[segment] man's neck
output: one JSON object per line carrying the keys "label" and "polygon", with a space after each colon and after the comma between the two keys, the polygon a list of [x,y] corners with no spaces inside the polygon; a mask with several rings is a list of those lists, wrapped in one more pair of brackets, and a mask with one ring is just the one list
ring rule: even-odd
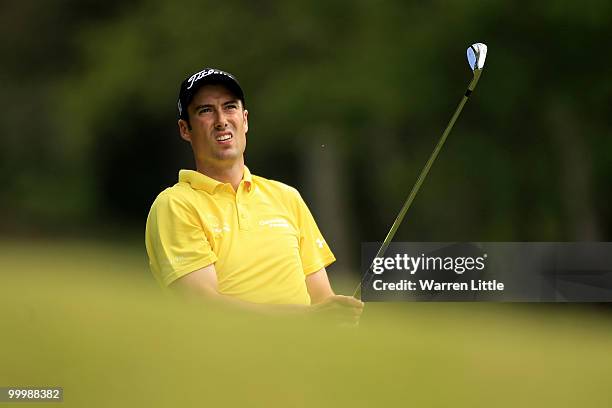
{"label": "man's neck", "polygon": [[196,164],[197,171],[220,182],[232,184],[234,191],[237,191],[244,174],[244,161],[243,159],[226,167],[212,166],[206,163]]}

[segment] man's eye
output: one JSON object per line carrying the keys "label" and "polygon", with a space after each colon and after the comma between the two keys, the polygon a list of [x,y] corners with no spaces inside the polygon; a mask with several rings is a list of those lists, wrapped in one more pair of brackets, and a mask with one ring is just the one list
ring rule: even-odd
{"label": "man's eye", "polygon": [[201,108],[198,112],[199,114],[203,113],[207,113],[212,111],[211,110],[210,108]]}
{"label": "man's eye", "polygon": [[230,104],[226,105],[226,108],[231,110],[236,109],[237,109],[237,105],[235,104]]}

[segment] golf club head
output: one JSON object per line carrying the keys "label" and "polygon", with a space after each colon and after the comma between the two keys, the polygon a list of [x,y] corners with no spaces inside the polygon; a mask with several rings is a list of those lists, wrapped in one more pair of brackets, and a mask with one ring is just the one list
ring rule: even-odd
{"label": "golf club head", "polygon": [[468,63],[473,72],[474,77],[468,88],[471,91],[473,91],[478,81],[483,70],[487,54],[487,46],[482,43],[476,43],[467,48],[467,55]]}
{"label": "golf club head", "polygon": [[472,45],[467,49],[467,54],[468,62],[473,72],[478,69],[481,70],[483,69],[486,58],[487,50],[487,46],[482,43],[476,43]]}

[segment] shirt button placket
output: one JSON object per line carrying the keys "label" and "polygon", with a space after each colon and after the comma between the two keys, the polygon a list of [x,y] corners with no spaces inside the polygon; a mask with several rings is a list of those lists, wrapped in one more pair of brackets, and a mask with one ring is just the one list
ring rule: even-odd
{"label": "shirt button placket", "polygon": [[241,230],[248,230],[250,227],[250,219],[247,208],[244,204],[239,204],[241,203],[237,202],[237,208],[239,225]]}

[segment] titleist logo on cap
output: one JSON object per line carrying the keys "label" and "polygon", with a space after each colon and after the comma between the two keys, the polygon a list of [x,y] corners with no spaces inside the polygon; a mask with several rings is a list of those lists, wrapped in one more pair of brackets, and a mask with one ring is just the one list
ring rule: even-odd
{"label": "titleist logo on cap", "polygon": [[224,75],[229,77],[229,75],[225,72],[214,69],[205,69],[199,72],[198,72],[193,75],[188,79],[189,85],[186,89],[190,89],[193,85],[196,82],[202,78],[212,74],[219,74]]}

